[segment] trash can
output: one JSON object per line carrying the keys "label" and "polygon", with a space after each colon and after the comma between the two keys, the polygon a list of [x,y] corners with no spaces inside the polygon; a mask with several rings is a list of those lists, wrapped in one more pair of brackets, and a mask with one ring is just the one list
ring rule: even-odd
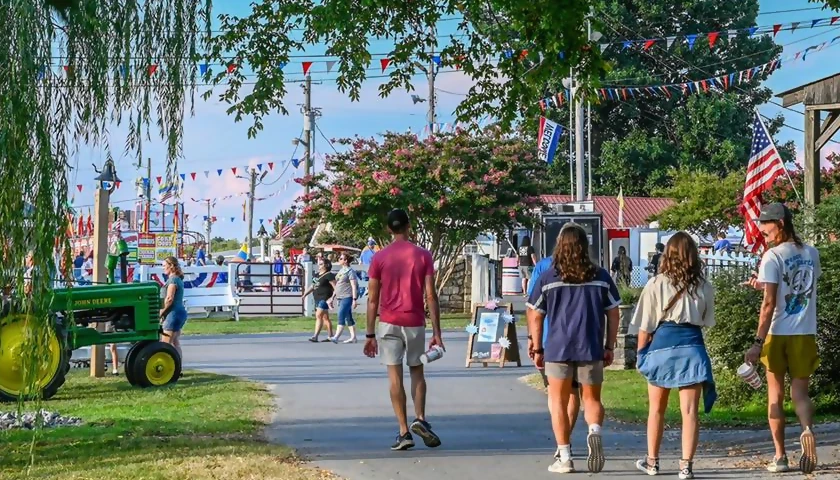
{"label": "trash can", "polygon": [[512,258],[503,258],[502,263],[502,296],[513,295],[519,295],[523,294],[522,290],[521,279],[518,264],[518,260],[517,256]]}

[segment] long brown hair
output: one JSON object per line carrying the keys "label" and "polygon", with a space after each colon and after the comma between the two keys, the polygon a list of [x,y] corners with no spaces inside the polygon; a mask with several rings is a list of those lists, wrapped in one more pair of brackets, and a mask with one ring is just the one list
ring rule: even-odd
{"label": "long brown hair", "polygon": [[164,262],[170,265],[173,272],[173,275],[183,279],[184,275],[178,260],[175,256],[171,256],[166,258]]}
{"label": "long brown hair", "polygon": [[558,276],[563,282],[577,284],[585,283],[591,281],[596,277],[598,269],[589,256],[589,242],[586,233],[580,225],[569,223],[562,228],[559,234],[557,243],[553,253],[553,264]]}
{"label": "long brown hair", "polygon": [[706,280],[703,270],[703,265],[700,259],[698,248],[691,236],[684,232],[678,232],[669,239],[661,259],[659,273],[667,277],[677,291],[683,291],[693,296]]}

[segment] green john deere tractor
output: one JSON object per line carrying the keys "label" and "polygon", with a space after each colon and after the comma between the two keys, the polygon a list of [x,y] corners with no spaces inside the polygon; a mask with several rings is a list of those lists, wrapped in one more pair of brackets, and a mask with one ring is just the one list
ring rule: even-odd
{"label": "green john deere tractor", "polygon": [[[160,341],[161,332],[158,320],[161,301],[160,288],[156,283],[133,283],[87,286],[70,289],[56,289],[52,291],[50,318],[56,328],[50,330],[47,353],[41,360],[35,373],[34,388],[26,388],[31,384],[24,365],[24,353],[30,348],[29,316],[10,314],[12,299],[4,298],[0,307],[0,401],[14,401],[21,397],[26,398],[38,397],[50,399],[64,383],[69,370],[72,351],[83,347],[116,343],[134,343],[125,359],[125,371],[128,381],[133,385],[141,387],[160,386],[176,382],[181,375],[181,356],[172,345]],[[120,255],[108,255],[109,279],[112,283],[118,256],[123,257],[122,278],[126,279],[125,256],[126,249],[123,244]],[[103,324],[107,327],[102,331],[95,329],[95,324]]]}

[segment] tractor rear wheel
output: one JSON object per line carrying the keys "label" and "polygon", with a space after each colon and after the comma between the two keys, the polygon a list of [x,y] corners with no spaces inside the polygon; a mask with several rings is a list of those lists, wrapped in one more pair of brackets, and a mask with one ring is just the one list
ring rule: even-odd
{"label": "tractor rear wheel", "polygon": [[180,355],[173,345],[158,341],[148,343],[138,350],[132,368],[132,374],[137,385],[144,388],[161,386],[176,382],[180,376],[182,367]]}
{"label": "tractor rear wheel", "polygon": [[124,364],[124,372],[129,383],[134,386],[138,386],[137,380],[134,374],[135,371],[134,366],[136,362],[137,355],[141,349],[150,343],[153,343],[150,341],[142,341],[134,344],[129,350],[126,356]]}
{"label": "tractor rear wheel", "polygon": [[30,322],[35,320],[33,316],[23,315],[13,315],[0,319],[0,401],[16,401],[21,398],[28,399],[39,397],[43,399],[52,398],[65,381],[70,368],[70,359],[72,352],[67,348],[66,335],[63,326],[57,323],[54,328],[49,330],[48,337],[40,340],[46,344],[46,350],[37,361],[34,384],[26,377],[31,378],[32,373],[27,371],[27,352],[31,351],[35,340],[29,332]]}

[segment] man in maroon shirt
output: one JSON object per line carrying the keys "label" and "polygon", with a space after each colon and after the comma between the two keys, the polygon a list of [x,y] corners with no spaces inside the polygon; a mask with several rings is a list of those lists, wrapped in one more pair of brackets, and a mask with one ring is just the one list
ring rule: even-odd
{"label": "man in maroon shirt", "polygon": [[[441,338],[440,311],[434,278],[434,265],[431,253],[409,241],[409,219],[405,210],[395,209],[390,212],[387,219],[388,227],[393,236],[393,242],[374,256],[369,271],[366,342],[364,348],[364,354],[373,359],[379,352],[376,331],[376,316],[380,314],[379,337],[383,362],[387,365],[390,384],[390,397],[399,425],[399,432],[391,450],[405,450],[415,446],[411,432],[420,436],[427,447],[437,447],[442,443],[425,418],[426,384],[421,356],[426,351],[424,293],[432,321],[433,335],[428,347],[437,346],[444,348]],[[416,418],[409,426],[407,421],[406,398],[403,382],[403,361],[410,367],[411,387]]]}

